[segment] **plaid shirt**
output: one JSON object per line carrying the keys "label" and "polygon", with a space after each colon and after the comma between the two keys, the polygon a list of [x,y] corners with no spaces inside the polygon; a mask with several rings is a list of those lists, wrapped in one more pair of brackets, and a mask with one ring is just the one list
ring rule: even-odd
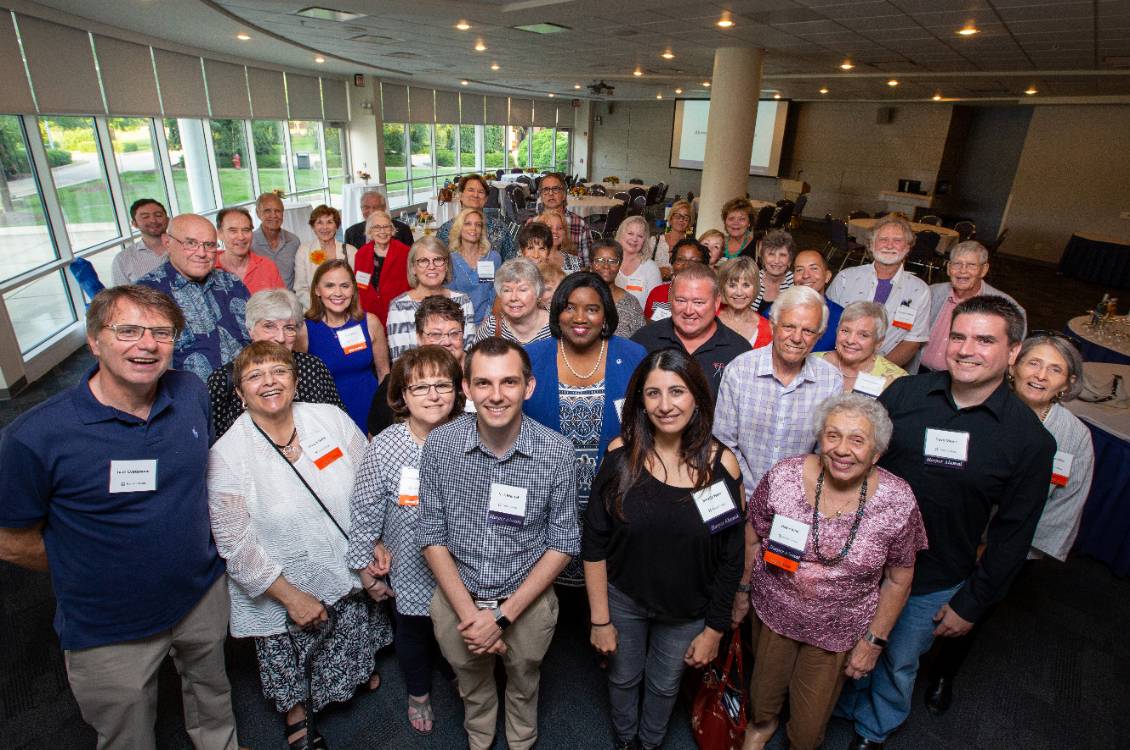
{"label": "plaid shirt", "polygon": [[715,409],[714,436],[735,453],[739,461],[744,479],[746,496],[750,497],[764,475],[780,460],[810,451],[815,441],[811,420],[816,407],[827,398],[842,390],[843,378],[836,368],[819,358],[807,357],[801,371],[788,386],[783,385],[773,373],[772,346],[766,346],[736,357],[724,370]]}
{"label": "plaid shirt", "polygon": [[[565,216],[569,226],[571,239],[577,252],[577,256],[579,260],[579,265],[571,269],[568,265],[568,260],[570,256],[566,256],[567,265],[564,269],[567,274],[575,270],[579,270],[589,264],[589,257],[591,249],[591,236],[589,226],[585,219],[566,209]],[[525,223],[529,224],[535,220],[536,216],[531,216]],[[539,211],[544,209],[539,202]]]}
{"label": "plaid shirt", "polygon": [[[447,547],[455,561],[461,580],[474,598],[504,598],[513,594],[548,548],[572,556],[579,555],[580,539],[576,502],[575,461],[573,445],[562,436],[524,415],[516,443],[498,459],[480,442],[476,416],[468,415],[433,430],[426,440],[420,460],[420,509],[417,542],[421,548],[434,545]],[[490,489],[492,482],[527,488],[525,521],[520,528],[487,523]]]}

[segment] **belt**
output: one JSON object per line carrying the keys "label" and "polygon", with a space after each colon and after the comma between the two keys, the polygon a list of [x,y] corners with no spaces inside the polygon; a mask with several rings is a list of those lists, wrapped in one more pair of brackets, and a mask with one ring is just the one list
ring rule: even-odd
{"label": "belt", "polygon": [[486,609],[498,609],[501,604],[506,601],[509,597],[503,597],[489,598],[472,595],[472,598],[476,607],[481,610]]}

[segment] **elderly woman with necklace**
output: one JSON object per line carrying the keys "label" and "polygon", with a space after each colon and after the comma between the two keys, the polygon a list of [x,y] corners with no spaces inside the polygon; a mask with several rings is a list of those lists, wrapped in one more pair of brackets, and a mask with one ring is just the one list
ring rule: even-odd
{"label": "elderly woman with necklace", "polygon": [[790,457],[776,464],[761,481],[749,502],[746,538],[746,571],[734,608],[735,621],[743,618],[751,603],[762,626],[756,645],[756,663],[751,681],[751,709],[744,750],[761,750],[773,736],[785,697],[795,690],[787,733],[793,750],[814,750],[822,744],[825,728],[846,677],[857,680],[871,673],[910,592],[916,554],[926,547],[925,528],[912,491],[904,481],[875,465],[888,445],[893,427],[882,404],[859,394],[835,394],[820,404],[814,419],[818,454]]}
{"label": "elderly woman with necklace", "polygon": [[860,393],[875,398],[894,380],[907,375],[906,371],[877,352],[888,326],[886,310],[881,304],[862,300],[848,304],[841,313],[835,340],[835,350],[815,353],[838,369],[844,377],[844,391]]}
{"label": "elderly woman with necklace", "polygon": [[[642,346],[614,335],[619,320],[608,285],[593,272],[577,272],[566,277],[557,287],[550,308],[550,325],[553,337],[527,346],[536,383],[534,393],[525,403],[525,412],[541,423],[563,434],[573,442],[576,454],[578,519],[582,519],[594,478],[610,441],[620,433],[619,407],[623,404],[630,375],[646,353]],[[582,564],[579,558],[572,561],[557,580],[565,586],[584,587]],[[577,598],[584,600],[582,589]]]}

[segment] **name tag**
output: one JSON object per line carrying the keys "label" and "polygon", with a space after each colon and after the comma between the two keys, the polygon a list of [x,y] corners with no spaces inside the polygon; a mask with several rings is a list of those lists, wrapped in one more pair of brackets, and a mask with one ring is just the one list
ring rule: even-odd
{"label": "name tag", "polygon": [[368,289],[371,282],[371,273],[360,271],[355,272],[356,284],[359,289]]}
{"label": "name tag", "polygon": [[651,319],[653,321],[657,321],[673,317],[670,308],[666,306],[662,306],[655,305],[653,308]]}
{"label": "name tag", "polygon": [[699,513],[711,534],[741,522],[741,516],[724,482],[720,481],[696,492],[692,495]]}
{"label": "name tag", "polygon": [[344,353],[347,355],[366,349],[367,345],[361,325],[355,325],[335,332],[340,345]]}
{"label": "name tag", "polygon": [[853,390],[853,391],[876,399],[882,392],[886,384],[886,379],[880,376],[873,375],[869,373],[858,373]]}
{"label": "name tag", "polygon": [[157,459],[150,460],[112,460],[110,464],[109,487],[109,493],[144,492],[156,491],[157,487]]}
{"label": "name tag", "polygon": [[925,437],[924,454],[926,464],[954,468],[964,468],[968,458],[968,451],[970,436],[967,432],[950,431],[927,428]]}
{"label": "name tag", "polygon": [[1062,487],[1067,486],[1073,461],[1073,455],[1062,451],[1057,451],[1053,459],[1053,470],[1051,478],[1051,484]]}
{"label": "name tag", "polygon": [[769,536],[763,555],[765,562],[789,572],[796,572],[805,549],[811,525],[775,513]]}
{"label": "name tag", "polygon": [[305,433],[300,436],[300,444],[304,452],[319,470],[324,470],[343,456],[343,450],[320,427],[313,425],[305,429]]}
{"label": "name tag", "polygon": [[492,482],[490,488],[490,494],[488,510],[488,523],[498,525],[517,527],[523,526],[526,514],[527,488]]}
{"label": "name tag", "polygon": [[419,472],[417,468],[403,466],[401,469],[398,490],[398,505],[404,507],[416,507],[419,503]]}
{"label": "name tag", "polygon": [[644,291],[644,283],[642,277],[632,276],[627,279],[625,286],[626,291],[641,293]]}
{"label": "name tag", "polygon": [[480,281],[493,281],[495,273],[495,263],[491,260],[481,260],[477,262],[477,275]]}
{"label": "name tag", "polygon": [[892,324],[895,327],[908,331],[912,329],[916,317],[915,310],[911,307],[907,305],[900,305],[896,310]]}

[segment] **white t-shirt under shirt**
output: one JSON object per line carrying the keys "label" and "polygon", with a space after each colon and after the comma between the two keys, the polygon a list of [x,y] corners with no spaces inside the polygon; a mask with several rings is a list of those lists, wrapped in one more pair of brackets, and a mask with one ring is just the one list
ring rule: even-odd
{"label": "white t-shirt under shirt", "polygon": [[648,259],[641,262],[632,274],[618,273],[616,279],[616,284],[631,294],[639,301],[641,308],[645,307],[648,296],[653,289],[663,283],[659,268],[653,260]]}

